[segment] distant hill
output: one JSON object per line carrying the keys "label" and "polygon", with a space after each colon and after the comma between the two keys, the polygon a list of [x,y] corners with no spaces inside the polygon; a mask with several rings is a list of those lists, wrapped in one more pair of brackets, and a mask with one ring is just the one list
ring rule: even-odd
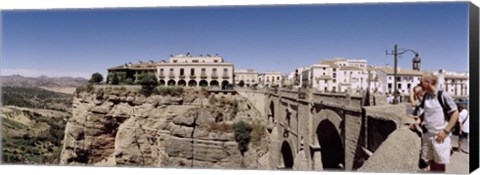
{"label": "distant hill", "polygon": [[35,108],[40,108],[51,109],[61,111],[67,111],[71,110],[71,104],[73,99],[73,95],[55,92],[35,87],[23,87],[4,86],[2,89],[2,105],[11,105],[20,107]]}
{"label": "distant hill", "polygon": [[45,76],[33,77],[26,77],[19,75],[11,75],[9,76],[1,76],[1,80],[2,86],[26,87],[37,87],[46,88],[69,87],[78,87],[82,85],[88,84],[88,80],[84,78],[62,77],[49,77]]}

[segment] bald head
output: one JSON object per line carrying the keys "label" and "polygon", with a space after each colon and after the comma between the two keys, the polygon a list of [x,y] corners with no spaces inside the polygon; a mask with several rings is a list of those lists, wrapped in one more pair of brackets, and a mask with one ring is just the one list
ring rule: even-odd
{"label": "bald head", "polygon": [[428,81],[430,84],[435,85],[436,85],[437,81],[437,76],[436,76],[431,72],[426,72],[424,73],[423,73],[421,78],[422,82],[424,81]]}
{"label": "bald head", "polygon": [[437,81],[437,77],[431,72],[427,72],[423,74],[421,78],[421,84],[423,89],[430,92],[434,92],[436,88]]}

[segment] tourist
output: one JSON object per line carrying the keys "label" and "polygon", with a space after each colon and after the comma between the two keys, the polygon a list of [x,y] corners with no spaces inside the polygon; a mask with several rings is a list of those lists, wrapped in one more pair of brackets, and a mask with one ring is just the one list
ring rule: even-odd
{"label": "tourist", "polygon": [[425,93],[422,88],[421,85],[416,85],[412,90],[410,94],[410,102],[412,110],[414,110],[414,115],[419,116],[418,111],[424,95]]}
{"label": "tourist", "polygon": [[389,104],[393,104],[393,98],[394,98],[391,93],[388,93],[387,96],[387,103]]}
{"label": "tourist", "polygon": [[426,131],[422,137],[422,150],[425,151],[426,157],[429,161],[431,171],[438,172],[445,172],[445,165],[450,162],[451,150],[451,142],[450,138],[451,132],[457,121],[458,117],[458,113],[456,104],[446,91],[445,93],[436,89],[437,78],[433,73],[429,72],[423,74],[421,80],[422,88],[425,92],[424,98],[421,105],[423,109],[423,121]]}
{"label": "tourist", "polygon": [[[421,103],[423,99],[423,97],[425,93],[422,88],[421,85],[416,85],[412,90],[410,94],[410,103],[411,107],[407,109],[411,109],[412,112],[408,112],[413,119],[416,120],[414,124],[410,125],[410,128],[414,130],[415,131],[422,132],[422,130],[420,130],[421,121],[420,116],[422,115],[423,111],[423,110],[420,106]],[[420,151],[419,168],[421,168],[423,172],[424,171],[428,171],[428,161],[426,156],[426,152],[422,149]]]}
{"label": "tourist", "polygon": [[458,151],[462,151],[463,152],[468,153],[468,152],[462,149],[462,144],[464,140],[467,140],[467,144],[469,140],[468,138],[469,130],[469,113],[463,103],[460,103],[458,106],[458,111],[460,111],[458,120],[459,132],[458,147]]}

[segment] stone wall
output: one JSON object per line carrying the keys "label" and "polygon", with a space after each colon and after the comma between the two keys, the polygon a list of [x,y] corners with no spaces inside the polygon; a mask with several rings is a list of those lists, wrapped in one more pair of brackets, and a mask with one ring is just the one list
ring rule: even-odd
{"label": "stone wall", "polygon": [[266,116],[266,98],[264,92],[254,91],[246,91],[240,92],[239,90],[238,94],[245,98],[249,100],[249,101],[257,111],[259,111],[262,116]]}
{"label": "stone wall", "polygon": [[405,126],[398,129],[391,133],[388,137],[377,150],[365,163],[358,171],[365,172],[377,172],[400,173],[414,173],[418,172],[418,166],[421,144],[421,140],[419,136],[414,132]]}

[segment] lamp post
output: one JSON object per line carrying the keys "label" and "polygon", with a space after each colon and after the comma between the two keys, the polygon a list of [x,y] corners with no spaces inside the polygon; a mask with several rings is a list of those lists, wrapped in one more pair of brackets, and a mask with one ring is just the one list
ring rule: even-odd
{"label": "lamp post", "polygon": [[411,49],[400,49],[400,51],[395,43],[394,50],[389,53],[387,49],[386,54],[387,55],[394,55],[394,97],[393,104],[397,104],[398,102],[398,100],[397,95],[398,97],[397,90],[397,65],[398,55],[401,55],[407,52],[411,52],[415,54],[415,56],[412,61],[413,63],[413,69],[417,69],[419,72],[419,68],[420,58],[418,57],[419,53]]}

